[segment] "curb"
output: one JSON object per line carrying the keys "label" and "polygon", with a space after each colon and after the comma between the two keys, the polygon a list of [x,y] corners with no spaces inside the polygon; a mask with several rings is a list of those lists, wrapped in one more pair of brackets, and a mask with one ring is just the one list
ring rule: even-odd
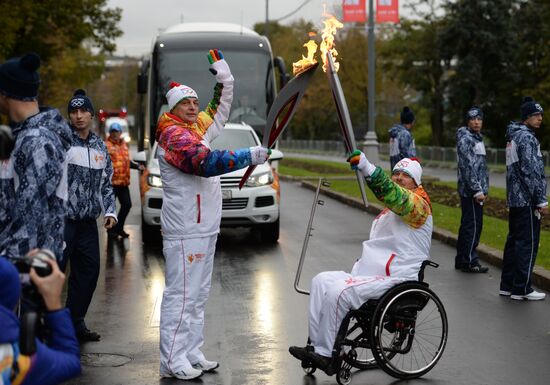
{"label": "curb", "polygon": [[[369,202],[369,206],[365,207],[362,201],[356,198],[350,197],[344,194],[321,187],[320,193],[350,206],[367,212],[376,215],[383,209],[382,205]],[[478,244],[477,251],[480,258],[486,262],[498,267],[502,267],[502,251],[482,244]],[[550,291],[550,271],[535,265],[533,272],[532,281],[534,285],[546,291]],[[447,230],[438,228],[434,226],[433,231],[432,238],[440,241],[454,247],[457,243],[458,239],[457,235]],[[291,177],[280,175],[281,180],[300,182],[302,187],[315,191],[318,185],[307,181],[302,178]],[[313,179],[317,180],[320,178],[316,177]]]}

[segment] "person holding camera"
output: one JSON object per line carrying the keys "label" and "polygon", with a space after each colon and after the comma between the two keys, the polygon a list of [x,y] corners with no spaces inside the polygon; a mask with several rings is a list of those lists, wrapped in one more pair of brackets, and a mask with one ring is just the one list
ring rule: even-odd
{"label": "person holding camera", "polygon": [[[43,277],[39,276],[35,268],[31,268],[29,273],[30,279],[40,294],[45,308],[44,323],[48,330],[48,337],[44,342],[34,337],[33,349],[29,351],[20,345],[20,323],[14,311],[18,302],[21,291],[21,283],[18,271],[13,264],[4,257],[0,257],[0,377],[2,384],[44,385],[57,384],[81,374],[80,354],[78,343],[68,310],[63,307],[61,301],[61,293],[65,278],[54,259],[42,259],[51,269],[51,273]],[[32,252],[29,257],[32,258]]]}
{"label": "person holding camera", "polygon": [[37,71],[40,65],[40,57],[32,52],[18,58],[13,58],[0,65],[0,113],[9,117],[14,144],[10,139],[6,129],[2,129],[2,158],[0,162],[0,253],[15,258],[26,254],[33,248],[45,248],[51,250],[60,259],[63,249],[63,235],[66,212],[67,187],[66,180],[67,166],[66,159],[71,140],[71,130],[57,109],[39,107],[37,99],[40,79]]}
{"label": "person holding camera", "polygon": [[61,265],[63,272],[70,259],[71,269],[69,280],[66,306],[70,309],[77,335],[80,341],[99,341],[101,335],[88,329],[84,320],[95,290],[100,270],[100,255],[97,219],[104,211],[104,227],[109,231],[117,222],[115,198],[111,182],[113,167],[106,146],[100,137],[91,131],[94,114],[94,108],[91,100],[82,89],[77,89],[68,104],[68,113],[73,134],[68,159],[68,183],[69,189],[68,212],[65,230],[65,240],[66,244]]}

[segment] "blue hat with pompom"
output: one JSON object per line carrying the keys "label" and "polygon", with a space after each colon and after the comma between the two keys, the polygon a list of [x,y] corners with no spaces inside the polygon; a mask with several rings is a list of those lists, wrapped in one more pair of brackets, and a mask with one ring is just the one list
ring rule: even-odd
{"label": "blue hat with pompom", "polygon": [[40,78],[37,71],[40,66],[40,57],[34,53],[28,53],[21,57],[13,58],[8,60],[0,66],[0,92],[12,99],[27,101],[36,100],[40,83]]}

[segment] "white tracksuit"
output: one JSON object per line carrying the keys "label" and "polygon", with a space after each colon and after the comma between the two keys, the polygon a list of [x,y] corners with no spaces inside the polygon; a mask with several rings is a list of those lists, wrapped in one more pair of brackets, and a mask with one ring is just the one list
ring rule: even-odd
{"label": "white tracksuit", "polygon": [[[204,309],[210,290],[215,248],[222,213],[222,200],[219,176],[205,177],[193,174],[176,167],[167,161],[168,153],[160,146],[167,140],[159,136],[159,163],[163,188],[163,202],[161,214],[161,225],[163,233],[163,253],[165,257],[165,286],[161,308],[160,333],[160,373],[175,373],[185,369],[205,358],[200,349],[203,344]],[[224,81],[218,106],[213,117],[199,114],[198,127],[188,127],[198,133],[197,145],[210,148],[210,143],[221,131],[228,117],[233,95],[233,78],[229,81]]]}
{"label": "white tracksuit", "polygon": [[370,187],[374,189],[372,183],[389,186],[400,194],[410,195],[407,199],[399,198],[397,202],[384,202],[388,208],[383,210],[373,222],[369,240],[363,242],[363,250],[361,258],[354,265],[351,274],[340,271],[323,272],[314,277],[311,284],[309,326],[309,336],[316,353],[327,357],[331,357],[336,336],[342,320],[350,309],[356,309],[369,299],[378,299],[389,289],[398,283],[409,280],[417,280],[421,263],[429,257],[433,224],[429,199],[421,187],[413,191],[400,188],[387,177],[379,168],[373,175],[372,180],[367,178]]}

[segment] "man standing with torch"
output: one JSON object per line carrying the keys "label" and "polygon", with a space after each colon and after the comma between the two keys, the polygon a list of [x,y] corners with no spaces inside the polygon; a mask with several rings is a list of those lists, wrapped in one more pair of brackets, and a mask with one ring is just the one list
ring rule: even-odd
{"label": "man standing with torch", "polygon": [[158,154],[163,190],[163,202],[161,214],[161,226],[163,234],[163,251],[165,259],[165,287],[161,308],[160,335],[160,376],[187,380],[194,379],[219,367],[218,362],[207,360],[200,349],[203,344],[204,308],[209,295],[215,247],[221,219],[222,198],[219,175],[253,165],[264,164],[271,150],[260,146],[231,151],[210,149],[210,142],[220,134],[228,118],[233,95],[234,79],[221,51],[211,49],[208,57],[211,64],[210,71],[215,75],[217,83],[214,89],[214,96],[204,111],[199,112],[198,94],[190,87],[172,82],[166,96],[170,112],[163,114],[158,121],[156,135],[159,150]]}

